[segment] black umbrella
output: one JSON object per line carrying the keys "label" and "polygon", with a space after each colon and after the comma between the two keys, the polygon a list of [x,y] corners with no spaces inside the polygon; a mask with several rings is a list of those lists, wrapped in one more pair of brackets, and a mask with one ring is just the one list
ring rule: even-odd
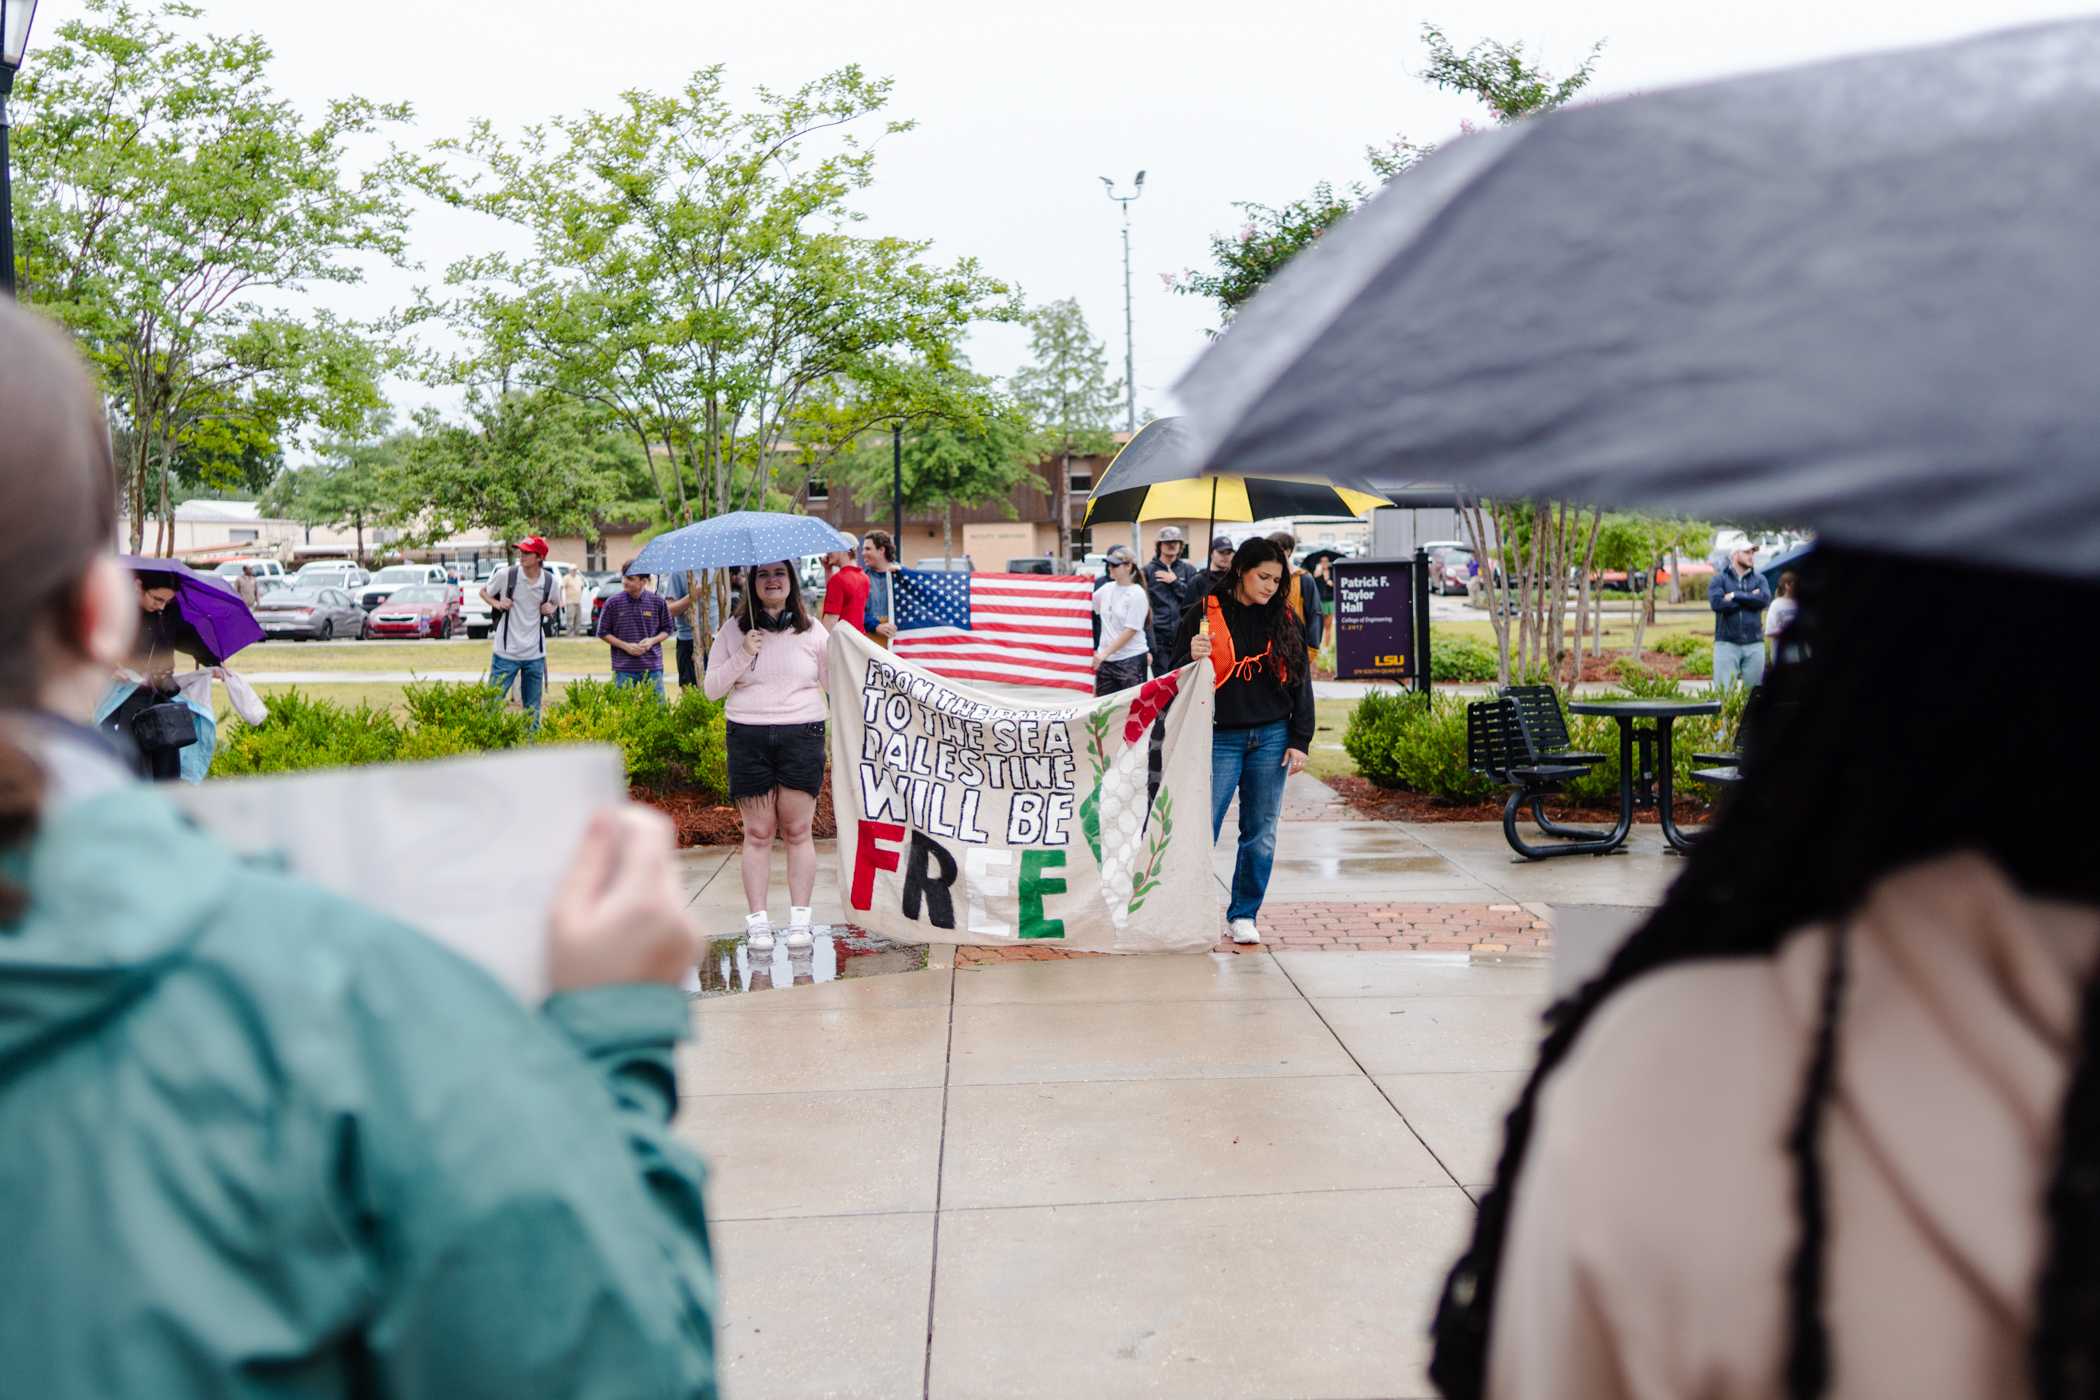
{"label": "black umbrella", "polygon": [[1924,49],[1867,56],[1576,108],[1451,144],[1335,229],[1252,302],[1177,387],[1209,466],[1231,472],[1285,453],[1303,465],[1345,464],[1378,484],[1420,477],[1449,480],[1480,494],[1622,504],[1707,518],[1814,526],[1833,540],[1914,554],[1958,554],[1986,537],[2009,541],[2057,574],[2100,578],[2100,162],[2100,22],[2082,19]]}
{"label": "black umbrella", "polygon": [[1383,495],[1355,484],[1352,476],[1201,475],[1201,460],[1188,450],[1193,437],[1180,417],[1156,418],[1144,424],[1104,470],[1089,496],[1084,519],[1088,525],[1208,516],[1207,541],[1219,520],[1242,523],[1295,515],[1360,516],[1391,502]]}

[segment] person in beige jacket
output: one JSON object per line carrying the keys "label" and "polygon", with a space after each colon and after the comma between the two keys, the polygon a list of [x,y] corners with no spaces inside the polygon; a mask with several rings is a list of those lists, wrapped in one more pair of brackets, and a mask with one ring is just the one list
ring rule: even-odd
{"label": "person in beige jacket", "polygon": [[[1747,723],[1753,742],[1743,785],[1655,914],[1597,981],[1555,1011],[1538,1067],[1511,1116],[1504,1156],[1437,1316],[1434,1378],[1452,1397],[2051,1397],[2100,1395],[2100,876],[2085,822],[2037,796],[2091,793],[2100,777],[2100,746],[2090,742],[2100,669],[2091,649],[2064,641],[2100,601],[2100,589],[2060,583],[2031,605],[2006,609],[1970,570],[1889,561],[1826,548],[1803,582],[1799,630],[1818,644],[1809,660],[1774,674]],[[1925,688],[1905,685],[1919,640],[1887,615],[1890,597],[1941,635],[1977,646],[1979,668]]]}

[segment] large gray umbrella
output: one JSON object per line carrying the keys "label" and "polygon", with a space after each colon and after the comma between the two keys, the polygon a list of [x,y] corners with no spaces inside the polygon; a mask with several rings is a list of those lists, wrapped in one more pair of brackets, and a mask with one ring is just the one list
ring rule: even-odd
{"label": "large gray umbrella", "polygon": [[1991,539],[2050,572],[2100,579],[2100,36],[2100,21],[2081,20],[1599,103],[1454,142],[1344,222],[1258,296],[1176,387],[1209,468],[1227,473],[1284,457],[1385,482],[1446,479],[1485,495],[1542,496],[1817,528],[1833,539],[1914,554],[1957,554]]}

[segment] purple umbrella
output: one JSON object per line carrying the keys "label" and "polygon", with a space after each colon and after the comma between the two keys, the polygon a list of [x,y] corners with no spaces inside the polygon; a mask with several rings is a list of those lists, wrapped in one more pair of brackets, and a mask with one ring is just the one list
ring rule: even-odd
{"label": "purple umbrella", "polygon": [[120,556],[119,561],[135,573],[163,574],[173,579],[176,592],[174,607],[211,656],[221,661],[248,645],[264,640],[265,633],[243,599],[220,577],[197,572],[178,560],[137,556]]}

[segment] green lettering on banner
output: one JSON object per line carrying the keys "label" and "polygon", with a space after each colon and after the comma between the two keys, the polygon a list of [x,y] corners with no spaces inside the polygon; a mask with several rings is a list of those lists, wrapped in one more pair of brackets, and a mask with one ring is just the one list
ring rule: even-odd
{"label": "green lettering on banner", "polygon": [[1022,852],[1018,884],[1019,902],[1019,920],[1018,937],[1022,939],[1060,939],[1064,937],[1064,926],[1061,920],[1045,918],[1044,896],[1066,892],[1066,882],[1062,876],[1044,876],[1045,867],[1063,868],[1066,863],[1066,853],[1061,850],[1032,849]]}

